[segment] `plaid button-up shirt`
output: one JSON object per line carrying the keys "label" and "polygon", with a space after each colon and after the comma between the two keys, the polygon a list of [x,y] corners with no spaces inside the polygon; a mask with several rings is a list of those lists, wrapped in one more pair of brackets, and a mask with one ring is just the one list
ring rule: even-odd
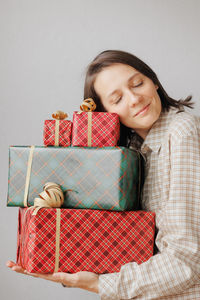
{"label": "plaid button-up shirt", "polygon": [[200,299],[200,119],[197,117],[185,111],[179,111],[171,108],[168,112],[162,112],[159,118],[149,132],[140,149],[145,155],[147,159],[145,170],[145,181],[142,193],[142,206],[144,210],[156,212],[156,226],[158,231],[155,242],[158,250],[156,254],[146,262],[139,265],[134,262],[122,266],[119,273],[105,274],[99,276],[99,293],[102,300],[113,299],[177,299]]}

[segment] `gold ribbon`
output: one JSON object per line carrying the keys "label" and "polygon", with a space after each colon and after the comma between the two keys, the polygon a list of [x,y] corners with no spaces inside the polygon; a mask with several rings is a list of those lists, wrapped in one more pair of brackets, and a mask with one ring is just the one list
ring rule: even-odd
{"label": "gold ribbon", "polygon": [[57,208],[56,211],[57,212],[56,215],[56,241],[55,258],[55,265],[54,272],[58,272],[59,266],[59,260],[60,244],[60,227],[61,213],[60,209]]}
{"label": "gold ribbon", "polygon": [[24,207],[27,207],[28,205],[27,199],[28,195],[30,180],[31,171],[33,156],[33,154],[35,146],[31,146],[30,149],[30,151],[28,161],[27,171],[26,178],[25,186],[24,197]]}
{"label": "gold ribbon", "polygon": [[88,147],[91,147],[92,143],[92,112],[90,112],[92,111],[88,112]]}
{"label": "gold ribbon", "polygon": [[60,121],[56,119],[55,122],[55,144],[53,145],[58,146],[59,146],[59,129]]}
{"label": "gold ribbon", "polygon": [[84,100],[80,106],[80,111],[76,114],[81,114],[83,112],[87,112],[88,114],[88,147],[91,147],[92,145],[92,112],[96,109],[96,105],[93,99],[92,98],[88,98]]}
{"label": "gold ribbon", "polygon": [[55,141],[54,145],[57,146],[59,146],[59,130],[60,120],[63,120],[68,117],[68,115],[62,111],[56,111],[56,112],[52,114],[52,116],[55,120]]}

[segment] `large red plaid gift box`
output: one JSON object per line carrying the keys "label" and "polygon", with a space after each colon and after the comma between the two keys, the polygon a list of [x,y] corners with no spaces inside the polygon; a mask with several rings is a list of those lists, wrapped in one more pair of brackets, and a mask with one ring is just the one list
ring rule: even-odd
{"label": "large red plaid gift box", "polygon": [[116,146],[119,138],[120,130],[119,116],[115,113],[101,112],[74,112],[73,117],[72,140],[72,146],[101,147]]}
{"label": "large red plaid gift box", "polygon": [[101,274],[106,273],[119,272],[122,265],[131,262],[135,262],[139,264],[148,260],[153,254],[155,220],[155,216],[154,212],[137,211],[115,212],[84,209],[55,209],[41,208],[34,216],[34,208],[19,208],[18,240],[17,263],[30,272],[48,273],[59,272],[65,272],[74,273],[80,271],[89,271]]}
{"label": "large red plaid gift box", "polygon": [[72,122],[68,120],[64,120],[64,118],[68,116],[59,110],[58,112],[52,115],[55,119],[53,120],[45,120],[44,124],[43,141],[45,146],[61,146],[66,147],[71,145]]}

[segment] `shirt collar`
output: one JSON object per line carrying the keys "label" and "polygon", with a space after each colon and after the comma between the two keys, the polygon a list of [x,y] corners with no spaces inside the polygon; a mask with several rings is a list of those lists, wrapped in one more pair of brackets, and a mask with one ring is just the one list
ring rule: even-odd
{"label": "shirt collar", "polygon": [[158,153],[161,147],[164,138],[169,128],[169,125],[172,119],[175,115],[176,114],[181,111],[184,111],[184,107],[183,109],[179,109],[171,107],[169,111],[161,111],[161,113],[158,119],[153,125],[147,135],[144,141],[141,146],[141,150],[144,154],[151,150],[154,152]]}

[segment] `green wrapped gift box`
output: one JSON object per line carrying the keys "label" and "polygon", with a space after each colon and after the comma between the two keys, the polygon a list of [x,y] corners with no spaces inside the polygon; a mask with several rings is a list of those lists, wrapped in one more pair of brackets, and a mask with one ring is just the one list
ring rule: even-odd
{"label": "green wrapped gift box", "polygon": [[68,208],[80,208],[103,209],[119,211],[128,210],[138,210],[141,186],[142,164],[140,152],[123,147],[108,147],[102,148],[90,147],[73,147],[63,148],[59,147],[25,146],[12,146],[9,150],[9,173],[7,206],[21,206],[19,207],[31,206],[34,204],[34,200],[42,191],[46,182],[54,182],[60,185],[65,197],[63,207]]}

